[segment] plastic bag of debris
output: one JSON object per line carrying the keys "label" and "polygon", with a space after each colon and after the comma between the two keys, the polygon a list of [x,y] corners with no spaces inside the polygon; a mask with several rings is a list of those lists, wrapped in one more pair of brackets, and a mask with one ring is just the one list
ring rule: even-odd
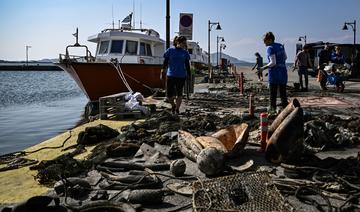
{"label": "plastic bag of debris", "polygon": [[133,93],[129,92],[125,97],[125,100],[128,101],[132,99],[136,99],[138,101],[143,101],[144,99],[143,95],[141,93],[137,92]]}
{"label": "plastic bag of debris", "polygon": [[150,109],[146,107],[141,105],[141,101],[145,99],[144,98],[141,93],[137,92],[133,94],[130,93],[126,95],[125,100],[127,100],[127,102],[125,104],[125,109],[129,111],[136,110],[136,109],[141,111],[144,115],[149,115],[150,113]]}

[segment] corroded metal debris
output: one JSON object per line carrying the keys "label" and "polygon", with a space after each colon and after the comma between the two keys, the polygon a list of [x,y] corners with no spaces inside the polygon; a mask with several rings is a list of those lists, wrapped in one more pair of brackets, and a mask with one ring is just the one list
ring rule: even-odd
{"label": "corroded metal debris", "polygon": [[[346,147],[351,148],[360,143],[360,118],[349,115],[316,113],[316,107],[309,112],[307,107],[301,107],[294,101],[272,123],[270,130],[268,147],[275,147],[269,157],[283,163],[276,165],[266,161],[263,153],[257,151],[260,147],[258,134],[259,123],[258,114],[265,111],[268,104],[268,89],[265,84],[246,81],[244,95],[240,96],[236,80],[230,76],[226,76],[226,84],[213,84],[209,92],[193,94],[189,100],[184,100],[186,106],[179,115],[172,115],[169,109],[162,108],[144,120],[134,122],[119,129],[106,129],[107,134],[99,135],[105,129],[102,125],[97,129],[88,129],[80,133],[76,150],[49,161],[43,161],[31,168],[39,171],[35,178],[42,184],[54,187],[54,196],[59,197],[59,204],[74,211],[100,211],[179,210],[191,208],[197,211],[214,210],[249,211],[288,211],[294,208],[290,204],[301,207],[310,202],[314,204],[309,210],[332,208],[351,211],[359,209],[358,203],[360,188],[359,156],[345,159],[327,158],[322,160],[313,153]],[[89,156],[83,160],[73,159],[76,154],[86,151],[83,147],[89,143],[95,146]],[[255,116],[246,115],[250,93],[254,94]],[[217,153],[201,162],[201,169],[196,162],[199,156],[215,149]],[[211,175],[224,176],[210,180],[199,168]],[[319,203],[311,196],[317,196],[324,201]],[[293,95],[293,88],[288,88],[289,97]],[[290,197],[282,197],[277,189]],[[203,169],[204,163],[206,168],[213,164],[213,169]],[[335,204],[334,197],[341,203]],[[290,139],[295,142],[286,142]],[[214,164],[211,160],[219,162]],[[302,151],[291,151],[295,149]]]}

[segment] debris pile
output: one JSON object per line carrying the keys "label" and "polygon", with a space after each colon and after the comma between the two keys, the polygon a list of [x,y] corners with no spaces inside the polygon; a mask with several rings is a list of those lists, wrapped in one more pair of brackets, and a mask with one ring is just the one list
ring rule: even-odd
{"label": "debris pile", "polygon": [[[88,128],[79,135],[75,151],[61,156],[51,161],[44,161],[31,168],[38,170],[37,178],[40,183],[55,188],[51,195],[57,197],[60,205],[75,211],[118,211],[159,210],[178,211],[192,208],[196,211],[291,211],[299,207],[304,210],[331,210],[335,208],[341,211],[359,210],[358,201],[360,197],[360,156],[343,159],[328,158],[321,159],[312,153],[322,152],[332,148],[349,147],[359,143],[360,121],[358,117],[345,118],[333,115],[316,115],[307,117],[299,102],[295,98],[274,120],[270,120],[265,154],[260,151],[259,113],[266,111],[267,99],[267,88],[260,84],[245,84],[245,96],[240,96],[239,91],[224,85],[217,85],[209,93],[195,94],[186,103],[185,111],[179,115],[172,115],[167,108],[153,114],[145,120],[134,122],[117,130],[99,126]],[[248,93],[258,91],[254,96],[256,105],[255,116],[247,116],[239,109],[248,107]],[[82,161],[72,158],[84,150],[83,145],[96,145],[88,158]],[[237,83],[233,78],[229,78],[226,85]]]}

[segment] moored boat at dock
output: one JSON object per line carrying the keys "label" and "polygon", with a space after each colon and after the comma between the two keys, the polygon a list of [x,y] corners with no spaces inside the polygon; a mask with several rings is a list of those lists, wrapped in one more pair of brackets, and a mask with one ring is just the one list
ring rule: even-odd
{"label": "moored boat at dock", "polygon": [[[100,97],[122,92],[134,91],[139,92],[146,96],[153,94],[155,90],[165,88],[165,78],[160,76],[165,48],[165,42],[160,38],[159,33],[152,29],[133,29],[130,27],[119,27],[119,29],[106,29],[95,35],[89,37],[88,41],[97,43],[95,58],[92,56],[87,46],[81,45],[77,42],[73,45],[66,46],[66,54],[60,54],[59,62],[57,65],[70,74],[91,102],[97,101]],[[84,48],[86,52],[83,56],[75,56],[69,54],[69,49],[74,48]]]}

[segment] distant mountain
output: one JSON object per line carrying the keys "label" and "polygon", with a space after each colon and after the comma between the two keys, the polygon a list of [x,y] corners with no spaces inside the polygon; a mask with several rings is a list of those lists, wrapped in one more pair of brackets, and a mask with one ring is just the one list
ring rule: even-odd
{"label": "distant mountain", "polygon": [[[240,64],[238,63],[245,64],[243,63],[247,64],[247,63],[251,64],[251,62],[243,61],[245,60],[240,60],[236,58],[231,56],[224,53],[222,53],[221,56],[223,58],[225,58],[231,62],[229,63],[236,64]],[[211,63],[216,65],[217,61],[216,59],[217,55],[217,53],[213,53],[210,55],[211,61]],[[219,56],[220,58],[220,53]]]}

